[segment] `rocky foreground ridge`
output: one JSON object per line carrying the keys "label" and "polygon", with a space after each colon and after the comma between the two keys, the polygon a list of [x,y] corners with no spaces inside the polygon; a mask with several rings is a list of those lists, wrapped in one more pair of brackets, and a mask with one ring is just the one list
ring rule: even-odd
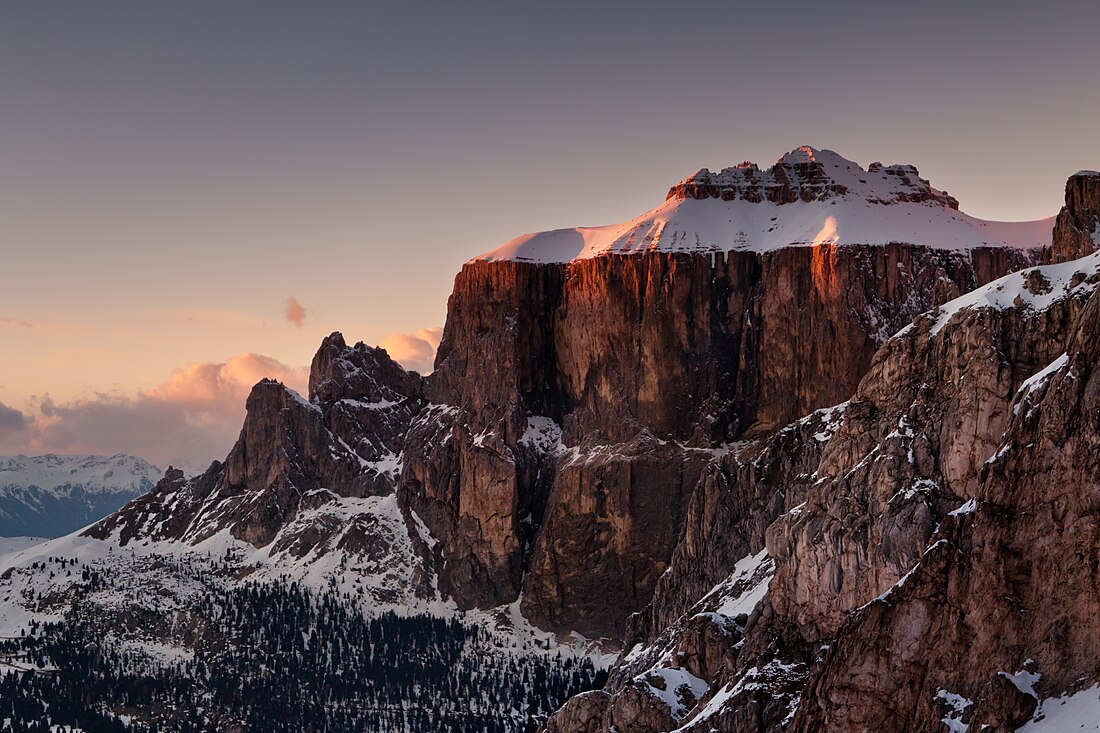
{"label": "rocky foreground ridge", "polygon": [[[358,592],[365,603],[503,613],[565,638],[577,633],[623,651],[605,688],[573,699],[546,723],[546,731],[959,730],[973,722],[1009,731],[1034,716],[1038,701],[1096,683],[1090,600],[1065,588],[1096,596],[1090,460],[1088,359],[1097,270],[1097,193],[1088,172],[1073,177],[1058,221],[1009,225],[975,220],[908,166],[859,166],[830,152],[799,148],[766,172],[752,166],[696,174],[672,189],[665,205],[626,225],[529,235],[466,264],[456,278],[434,373],[426,378],[402,370],[385,352],[330,335],[313,361],[307,397],[267,380],[253,388],[241,437],[225,460],[194,479],[170,470],[155,490],[88,530],[88,536],[129,549],[151,543],[223,548],[227,538],[277,566]],[[1037,599],[1062,592],[1052,618]],[[1067,473],[1055,492],[1046,482],[1058,471]],[[993,651],[1004,628],[1010,642]]]}

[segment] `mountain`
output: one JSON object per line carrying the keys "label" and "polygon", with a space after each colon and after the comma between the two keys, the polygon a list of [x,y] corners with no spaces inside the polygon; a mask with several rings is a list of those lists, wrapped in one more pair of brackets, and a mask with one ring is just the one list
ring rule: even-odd
{"label": "mountain", "polygon": [[1060,212],[1056,219],[1052,246],[1050,250],[1044,253],[1044,261],[1051,262],[1068,261],[1085,255],[1095,250],[1100,244],[1100,172],[1083,170],[1070,177],[1066,185],[1065,196],[1066,204]]}
{"label": "mountain", "polygon": [[[1054,217],[1031,222],[998,222],[981,220],[959,211],[959,202],[944,191],[934,189],[913,166],[873,163],[866,169],[834,152],[803,146],[781,157],[775,165],[765,170],[749,162],[714,173],[704,168],[670,188],[664,204],[628,222],[609,226],[566,229],[523,235],[475,259],[485,261],[567,262],[613,254],[639,254],[653,251],[716,254],[737,251],[769,252],[794,246],[911,244],[955,251],[998,249],[1036,250],[1049,245]],[[1090,200],[1095,207],[1095,185],[1084,170],[1072,179],[1066,191],[1072,211],[1083,211]],[[1064,225],[1072,228],[1072,218]]]}
{"label": "mountain", "polygon": [[[1096,475],[1091,366],[1100,271],[1096,191],[1088,172],[1070,178],[1063,212],[1039,223],[993,223],[968,216],[910,166],[858,165],[830,152],[799,147],[765,170],[750,164],[693,175],[672,187],[664,204],[627,224],[526,235],[467,263],[457,275],[434,371],[428,378],[401,369],[384,351],[329,335],[312,362],[308,396],[266,379],[253,387],[241,436],[227,457],[196,478],[170,470],[154,489],[82,533],[0,558],[0,636],[33,632],[7,652],[16,663],[56,664],[58,675],[6,683],[43,709],[97,717],[177,730],[246,729],[255,725],[380,730],[533,730],[572,732],[895,730],[1007,730],[1085,714],[1096,673],[1094,486]],[[173,714],[172,700],[202,701],[207,724]],[[431,638],[413,655],[374,642]],[[78,692],[80,679],[98,680],[94,693]]]}
{"label": "mountain", "polygon": [[[817,409],[837,404],[852,394],[883,341],[922,312],[1035,260],[1050,243],[1051,222],[989,225],[962,214],[909,166],[873,166],[867,171],[831,152],[800,148],[763,173],[752,166],[696,174],[672,188],[665,205],[625,225],[529,235],[467,263],[456,278],[435,369],[425,388],[427,401],[447,408],[415,422],[406,441],[399,494],[441,542],[441,587],[463,607],[484,607],[521,597],[524,614],[540,627],[614,638],[625,632],[628,617],[647,606],[683,529],[685,505],[714,457],[741,439],[769,433]],[[549,426],[546,439],[530,440],[535,426]]]}
{"label": "mountain", "polygon": [[158,468],[137,457],[119,454],[110,457],[98,456],[62,456],[49,454],[35,457],[22,456],[0,457],[0,536],[12,537],[19,536],[56,537],[75,531],[104,517],[134,498],[150,490],[164,473]]}

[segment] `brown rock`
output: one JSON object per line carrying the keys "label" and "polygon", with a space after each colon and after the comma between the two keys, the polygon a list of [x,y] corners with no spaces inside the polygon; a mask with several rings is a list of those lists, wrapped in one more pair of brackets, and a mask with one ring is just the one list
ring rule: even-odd
{"label": "brown rock", "polygon": [[1043,251],[1042,262],[1066,262],[1085,256],[1100,247],[1100,173],[1092,171],[1082,171],[1067,179],[1064,205],[1056,219],[1053,232],[1051,249]]}
{"label": "brown rock", "polygon": [[[1091,297],[1064,349],[1069,356],[1064,365],[1017,397],[1017,406],[1003,441],[1008,448],[982,472],[974,511],[955,516],[903,586],[851,620],[815,678],[809,703],[799,713],[796,730],[817,730],[823,725],[850,729],[895,721],[911,730],[934,730],[930,721],[937,692],[941,688],[975,701],[971,725],[1011,731],[1034,710],[1033,701],[1012,692],[1001,679],[1029,668],[1037,675],[1035,694],[1044,697],[1096,684],[1100,653],[1095,641],[1100,633],[1100,580],[1094,559],[1100,551],[1100,504],[1094,495],[1100,443],[1100,376],[1094,368],[1100,354],[1100,297]],[[892,670],[881,676],[869,673],[875,668]],[[898,638],[921,641],[899,646]]]}
{"label": "brown rock", "polygon": [[[348,348],[338,332],[326,338],[315,357],[310,382],[314,401],[308,401],[280,383],[264,378],[253,388],[246,403],[246,417],[240,436],[223,464],[215,462],[201,477],[186,481],[179,472],[169,472],[153,491],[87,531],[90,536],[105,537],[118,530],[123,543],[138,537],[199,542],[226,528],[237,538],[258,547],[268,546],[301,512],[343,497],[360,497],[393,493],[399,457],[410,423],[423,404],[421,377],[404,371],[384,351],[362,345]],[[326,517],[302,527],[292,536],[284,536],[276,550],[287,549],[301,557],[340,534],[369,543],[370,532],[351,531]]]}
{"label": "brown rock", "polygon": [[[456,279],[446,328],[427,394],[440,407],[420,417],[407,442],[400,494],[441,541],[443,587],[465,607],[494,605],[517,598],[521,584],[526,590],[524,608],[534,622],[559,630],[580,629],[603,637],[620,634],[628,614],[646,606],[681,531],[682,505],[694,486],[691,451],[676,459],[673,446],[660,455],[686,468],[630,468],[625,460],[638,440],[674,441],[677,446],[710,448],[747,434],[764,434],[809,412],[845,400],[868,367],[880,341],[923,310],[1025,262],[1023,253],[989,249],[962,254],[900,244],[883,247],[795,247],[770,253],[736,252],[713,255],[662,253],[605,257],[548,265],[509,261],[468,263]],[[567,452],[535,451],[521,444],[529,416],[543,416],[562,426],[561,444],[601,460],[572,461]],[[599,497],[600,485],[614,493],[609,515],[581,509]]]}

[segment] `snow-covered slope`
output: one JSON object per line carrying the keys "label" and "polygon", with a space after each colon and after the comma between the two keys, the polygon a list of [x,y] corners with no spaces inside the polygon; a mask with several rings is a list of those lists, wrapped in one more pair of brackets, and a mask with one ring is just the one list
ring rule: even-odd
{"label": "snow-covered slope", "polygon": [[122,454],[111,456],[63,456],[49,454],[41,456],[0,457],[0,536],[60,536],[98,520],[121,506],[131,499],[150,490],[163,474],[161,470],[138,457]]}
{"label": "snow-covered slope", "polygon": [[16,536],[18,537],[0,537],[0,558],[8,554],[16,553],[46,541],[42,538]]}
{"label": "snow-covered slope", "polygon": [[981,220],[959,211],[955,199],[931,187],[912,166],[871,164],[867,170],[835,153],[804,146],[782,157],[776,165],[764,171],[748,163],[713,174],[705,168],[672,188],[664,204],[630,221],[606,226],[569,228],[524,235],[474,259],[487,261],[514,260],[539,262],[565,262],[608,254],[631,254],[651,251],[708,253],[741,250],[765,252],[791,246],[906,243],[950,250],[996,247],[1030,250],[1050,245],[1054,217],[1028,222],[998,222]]}
{"label": "snow-covered slope", "polygon": [[[1084,298],[1093,292],[1100,281],[1100,251],[1076,260],[1030,268],[1004,276],[957,298],[923,315],[919,320],[934,319],[930,334],[936,334],[960,313],[972,310],[988,309],[1001,311],[1016,307],[1035,312],[1045,311],[1055,304],[1072,297]],[[917,325],[911,324],[900,331],[898,335],[904,334]]]}

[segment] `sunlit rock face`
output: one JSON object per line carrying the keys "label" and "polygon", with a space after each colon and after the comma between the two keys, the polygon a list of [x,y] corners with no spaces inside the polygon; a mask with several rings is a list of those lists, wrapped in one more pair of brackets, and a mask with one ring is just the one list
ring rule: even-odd
{"label": "sunlit rock face", "polygon": [[1038,251],[1071,253],[1092,212],[1090,180],[1075,182],[1060,221],[1001,225],[971,218],[906,166],[858,166],[825,151],[799,149],[767,171],[746,167],[688,178],[659,208],[625,224],[527,235],[466,264],[456,278],[434,372],[427,380],[401,369],[382,351],[329,336],[314,359],[308,400],[271,381],[255,386],[241,438],[225,462],[190,480],[173,471],[150,494],[91,531],[126,542],[145,537],[200,542],[221,530],[292,563],[337,551],[398,572],[371,593],[484,609],[506,606],[542,628],[626,644],[606,688],[569,702],[546,726],[548,731],[938,730],[960,710],[994,730],[1010,730],[1036,708],[1007,675],[1043,674],[1037,694],[1058,694],[1095,666],[1095,604],[1061,595],[1060,577],[1085,590],[1094,586],[1092,350],[1099,254],[1037,269]]}
{"label": "sunlit rock face", "polygon": [[86,531],[86,535],[99,538],[115,537],[124,544],[140,539],[201,543],[226,529],[235,538],[272,552],[289,552],[294,558],[364,543],[359,527],[338,522],[342,500],[393,495],[400,466],[399,456],[411,421],[423,405],[423,378],[403,369],[382,350],[359,344],[349,347],[338,332],[325,338],[314,359],[309,380],[312,399],[307,399],[275,380],[263,379],[253,387],[246,404],[246,418],[239,437],[224,462],[216,462],[203,474],[187,480],[180,471],[169,471],[152,491]]}
{"label": "sunlit rock face", "polygon": [[832,151],[803,146],[785,155],[773,167],[763,170],[749,161],[714,173],[704,168],[670,189],[667,199],[700,199],[713,198],[728,201],[740,200],[755,203],[767,201],[776,204],[788,204],[797,202],[826,201],[837,198],[861,198],[869,203],[926,203],[957,210],[959,206],[958,201],[946,192],[933,189],[913,165],[887,165],[872,163],[866,170]]}
{"label": "sunlit rock face", "polygon": [[[1035,227],[992,228],[959,212],[953,199],[931,187],[909,166],[858,166],[827,151],[799,149],[765,173],[749,166],[693,177],[674,188],[666,205],[625,225],[528,235],[466,264],[455,280],[446,327],[427,393],[434,408],[415,422],[405,447],[400,494],[440,540],[441,585],[464,606],[489,606],[521,598],[524,614],[544,627],[615,638],[625,632],[629,615],[647,606],[683,532],[689,499],[718,449],[741,438],[768,434],[819,408],[836,404],[850,397],[883,341],[922,312],[1032,261],[1044,240]],[[922,226],[908,226],[915,212],[924,218]]]}

